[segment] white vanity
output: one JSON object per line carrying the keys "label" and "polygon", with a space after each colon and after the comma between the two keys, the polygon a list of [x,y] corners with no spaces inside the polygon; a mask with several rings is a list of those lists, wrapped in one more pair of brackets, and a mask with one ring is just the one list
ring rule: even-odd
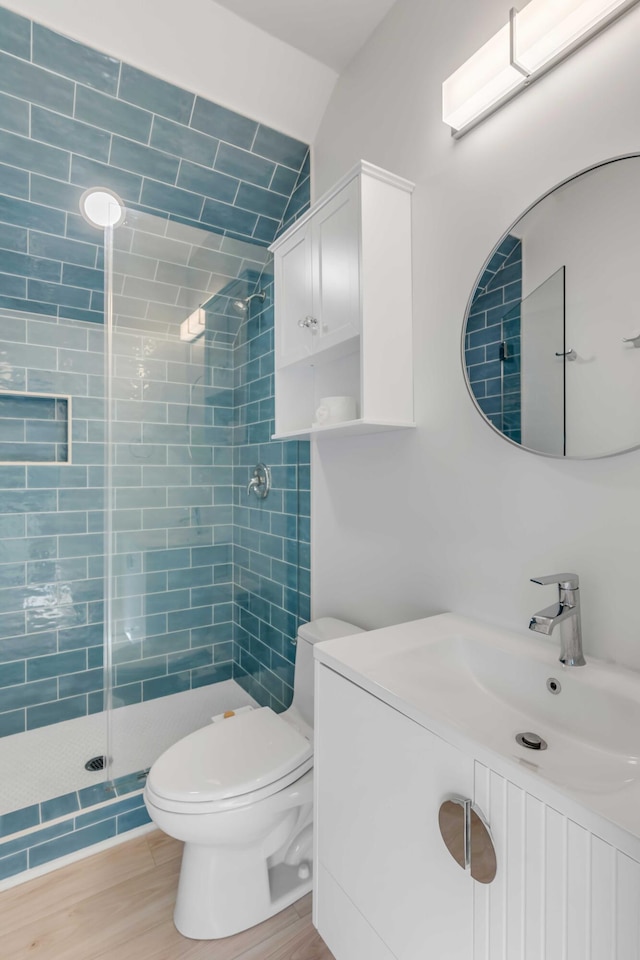
{"label": "white vanity", "polygon": [[[640,675],[591,660],[582,668],[567,668],[558,662],[558,644],[492,628],[453,614],[446,614],[316,645],[316,826],[314,923],[338,960],[639,960],[640,949]],[[439,810],[451,798],[470,800],[490,829],[498,869],[491,883],[479,883],[452,856],[439,830]],[[534,751],[516,743],[517,733],[535,733],[549,748]]]}

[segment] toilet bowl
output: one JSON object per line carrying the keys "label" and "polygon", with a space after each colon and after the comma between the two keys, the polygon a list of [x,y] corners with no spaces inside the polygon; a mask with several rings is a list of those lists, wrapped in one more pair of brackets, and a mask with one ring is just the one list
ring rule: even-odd
{"label": "toilet bowl", "polygon": [[278,716],[268,706],[245,711],[195,731],[169,748],[151,767],[143,794],[150,817],[163,832],[185,842],[174,919],[176,927],[184,936],[196,939],[215,939],[235,934],[274,915],[311,890],[312,881],[313,769],[313,643],[361,632],[357,626],[331,618],[322,618],[300,627],[297,640],[293,706]]}

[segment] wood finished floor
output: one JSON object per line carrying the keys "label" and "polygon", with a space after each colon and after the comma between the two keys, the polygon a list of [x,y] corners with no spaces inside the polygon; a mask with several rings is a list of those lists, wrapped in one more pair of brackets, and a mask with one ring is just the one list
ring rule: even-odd
{"label": "wood finished floor", "polygon": [[0,893],[0,960],[156,960],[334,960],[312,924],[310,895],[258,926],[232,937],[217,941],[196,941],[183,938],[174,928],[172,916],[180,864],[181,844],[156,831],[130,841],[49,874]]}

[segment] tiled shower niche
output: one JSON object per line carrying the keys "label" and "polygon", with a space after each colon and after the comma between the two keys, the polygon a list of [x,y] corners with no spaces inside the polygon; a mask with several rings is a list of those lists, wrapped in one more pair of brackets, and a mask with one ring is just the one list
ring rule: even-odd
{"label": "tiled shower niche", "polygon": [[59,463],[71,463],[70,427],[71,413],[71,398],[67,397],[0,392],[0,464]]}

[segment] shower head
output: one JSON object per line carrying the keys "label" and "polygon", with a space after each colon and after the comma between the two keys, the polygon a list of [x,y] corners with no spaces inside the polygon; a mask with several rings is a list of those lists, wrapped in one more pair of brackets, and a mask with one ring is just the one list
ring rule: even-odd
{"label": "shower head", "polygon": [[262,304],[265,300],[266,296],[266,291],[262,290],[243,298],[234,299],[232,302],[234,306],[245,313],[249,305],[254,299],[259,300]]}

